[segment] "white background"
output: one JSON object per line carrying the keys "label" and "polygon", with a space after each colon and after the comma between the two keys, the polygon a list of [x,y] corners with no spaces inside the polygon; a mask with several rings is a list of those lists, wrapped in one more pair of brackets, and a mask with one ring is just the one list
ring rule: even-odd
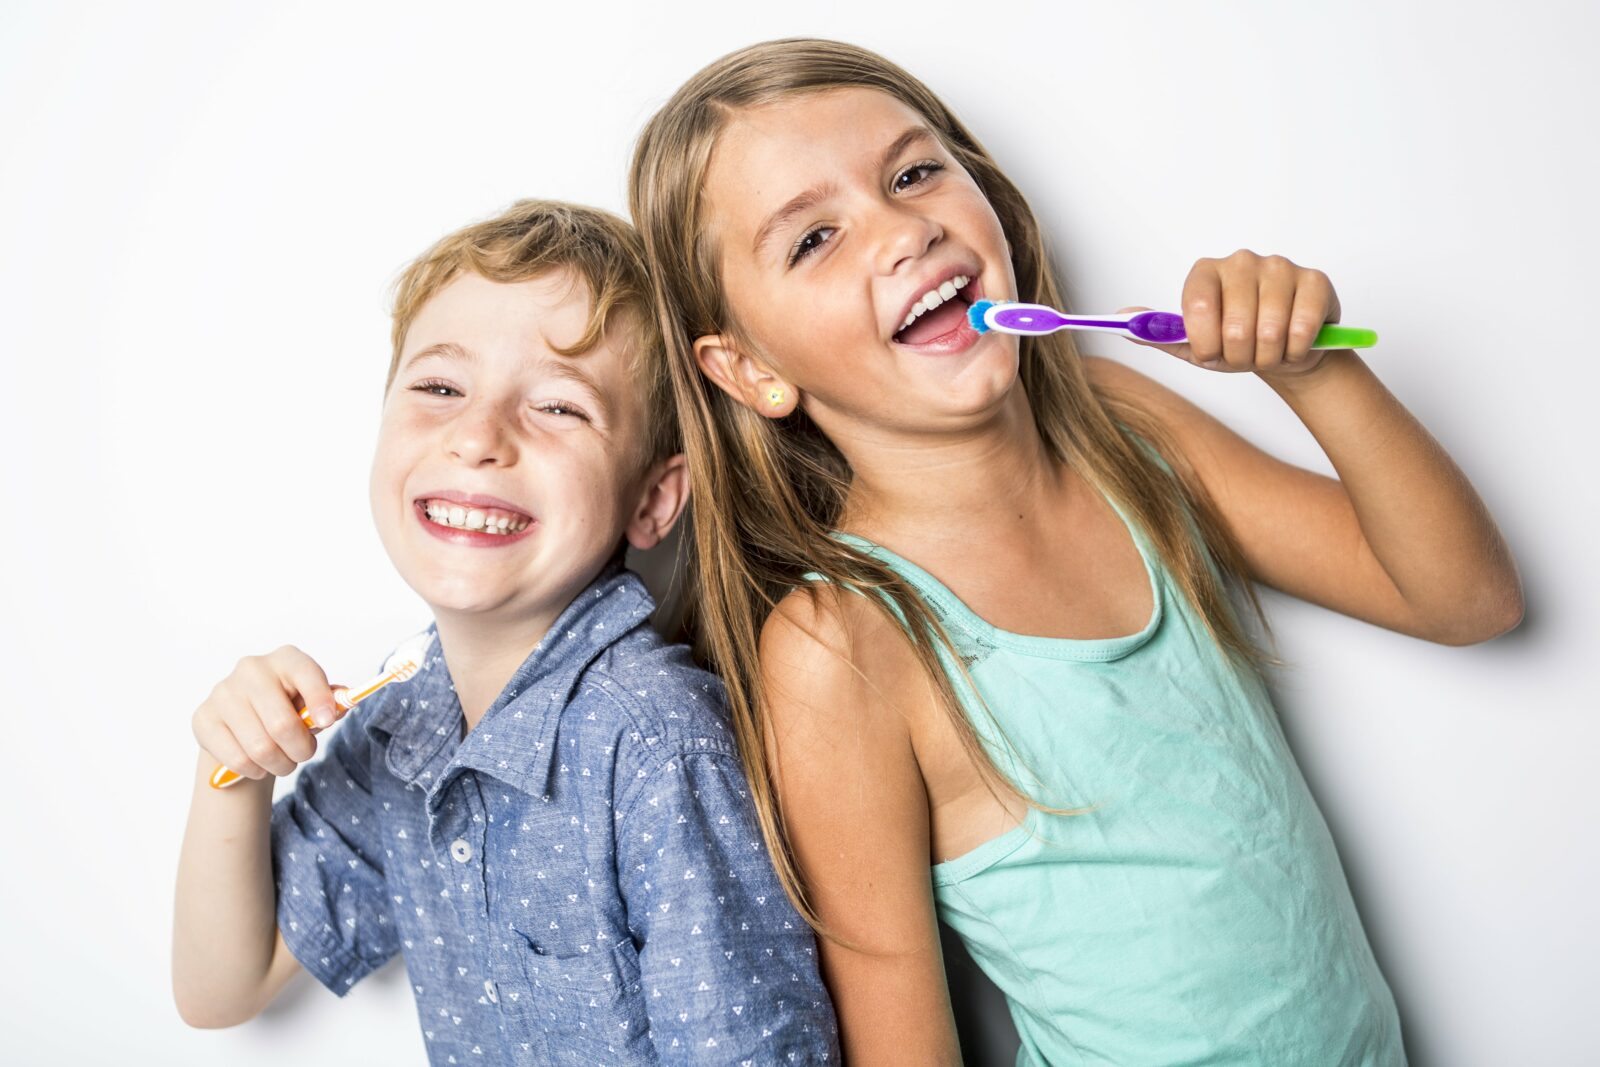
{"label": "white background", "polygon": [[[443,233],[527,195],[573,198],[624,211],[624,169],[636,130],[682,80],[719,54],[759,39],[802,33],[840,37],[878,49],[923,78],[966,119],[1036,204],[1080,311],[1140,304],[1173,310],[1193,260],[1246,247],[1328,271],[1350,323],[1381,332],[1367,361],[1468,472],[1518,556],[1529,610],[1519,631],[1477,648],[1438,647],[1270,595],[1281,651],[1298,665],[1275,685],[1283,720],[1337,839],[1377,956],[1396,994],[1413,1063],[1429,1066],[1596,1063],[1596,838],[1589,770],[1600,741],[1595,711],[1595,456],[1596,14],[1592,4],[1084,4],[809,3],[802,14],[763,15],[747,4],[346,6],[308,3],[87,5],[8,2],[0,15],[0,486],[8,513],[0,549],[7,764],[0,989],[8,1063],[237,1063],[422,1062],[421,1041],[402,968],[393,964],[340,1001],[302,977],[262,1019],[226,1032],[191,1032],[178,1019],[169,994],[171,893],[194,756],[188,716],[239,656],[294,642],[350,682],[426,621],[425,608],[393,574],[371,528],[364,488],[387,357],[386,285],[406,261]],[[1254,377],[1208,373],[1110,337],[1085,343],[1158,377],[1286,460],[1335,473],[1295,417]]]}

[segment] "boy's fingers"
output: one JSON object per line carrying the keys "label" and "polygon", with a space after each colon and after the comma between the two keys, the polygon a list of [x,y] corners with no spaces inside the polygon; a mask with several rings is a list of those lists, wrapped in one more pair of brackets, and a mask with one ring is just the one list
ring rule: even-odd
{"label": "boy's fingers", "polygon": [[214,760],[243,777],[258,780],[265,776],[266,772],[249,758],[227,725],[215,719],[196,724],[195,732],[197,740],[201,746]]}
{"label": "boy's fingers", "polygon": [[326,674],[317,663],[303,652],[292,646],[284,646],[272,654],[272,659],[286,688],[298,696],[299,706],[308,710],[315,726],[320,729],[332,724],[343,714],[334,699]]}
{"label": "boy's fingers", "polygon": [[301,719],[295,707],[285,694],[264,694],[256,701],[255,706],[260,722],[282,753],[296,764],[304,762],[314,754],[316,745],[310,730]]}
{"label": "boy's fingers", "polygon": [[252,729],[235,729],[235,736],[251,760],[272,775],[282,777],[291,773],[297,764],[284,753],[261,719],[261,709],[251,706],[257,721]]}

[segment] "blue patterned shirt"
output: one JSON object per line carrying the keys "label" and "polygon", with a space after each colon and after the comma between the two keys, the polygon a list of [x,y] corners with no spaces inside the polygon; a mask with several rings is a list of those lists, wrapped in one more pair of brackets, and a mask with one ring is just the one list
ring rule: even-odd
{"label": "blue patterned shirt", "polygon": [[405,957],[430,1063],[603,1065],[840,1063],[836,1021],[818,972],[815,938],[782,891],[764,847],[726,713],[721,684],[647,625],[653,602],[637,576],[613,564],[567,608],[480,721],[463,739],[463,714],[436,643],[417,677],[388,687],[351,711],[272,812],[271,834],[279,929],[294,956],[324,985],[340,995],[399,951]]}

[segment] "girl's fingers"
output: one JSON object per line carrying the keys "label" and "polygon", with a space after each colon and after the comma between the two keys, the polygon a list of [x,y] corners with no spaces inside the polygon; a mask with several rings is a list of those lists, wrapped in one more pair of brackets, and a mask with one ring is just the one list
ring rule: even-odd
{"label": "girl's fingers", "polygon": [[1283,350],[1283,362],[1296,367],[1310,358],[1312,342],[1317,341],[1317,333],[1325,322],[1339,322],[1339,301],[1333,293],[1333,285],[1321,270],[1302,270],[1298,285],[1294,286],[1294,308],[1290,315],[1290,334]]}
{"label": "girl's fingers", "polygon": [[1254,370],[1274,370],[1284,359],[1289,326],[1297,290],[1297,270],[1290,261],[1280,256],[1272,256],[1263,261],[1259,287],[1255,342]]}
{"label": "girl's fingers", "polygon": [[1241,250],[1224,263],[1221,279],[1222,290],[1221,331],[1222,356],[1230,369],[1237,371],[1247,371],[1253,368],[1256,343],[1256,327],[1259,293],[1259,270],[1253,254]]}
{"label": "girl's fingers", "polygon": [[1181,312],[1193,363],[1200,364],[1222,358],[1222,347],[1220,317],[1223,293],[1217,260],[1200,259],[1186,278],[1181,299]]}

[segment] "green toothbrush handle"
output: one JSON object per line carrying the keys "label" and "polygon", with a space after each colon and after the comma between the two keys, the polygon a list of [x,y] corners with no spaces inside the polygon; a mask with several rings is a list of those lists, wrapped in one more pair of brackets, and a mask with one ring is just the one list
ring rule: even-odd
{"label": "green toothbrush handle", "polygon": [[1310,349],[1349,349],[1374,347],[1377,341],[1377,333],[1372,330],[1335,324],[1324,324],[1317,334]]}

